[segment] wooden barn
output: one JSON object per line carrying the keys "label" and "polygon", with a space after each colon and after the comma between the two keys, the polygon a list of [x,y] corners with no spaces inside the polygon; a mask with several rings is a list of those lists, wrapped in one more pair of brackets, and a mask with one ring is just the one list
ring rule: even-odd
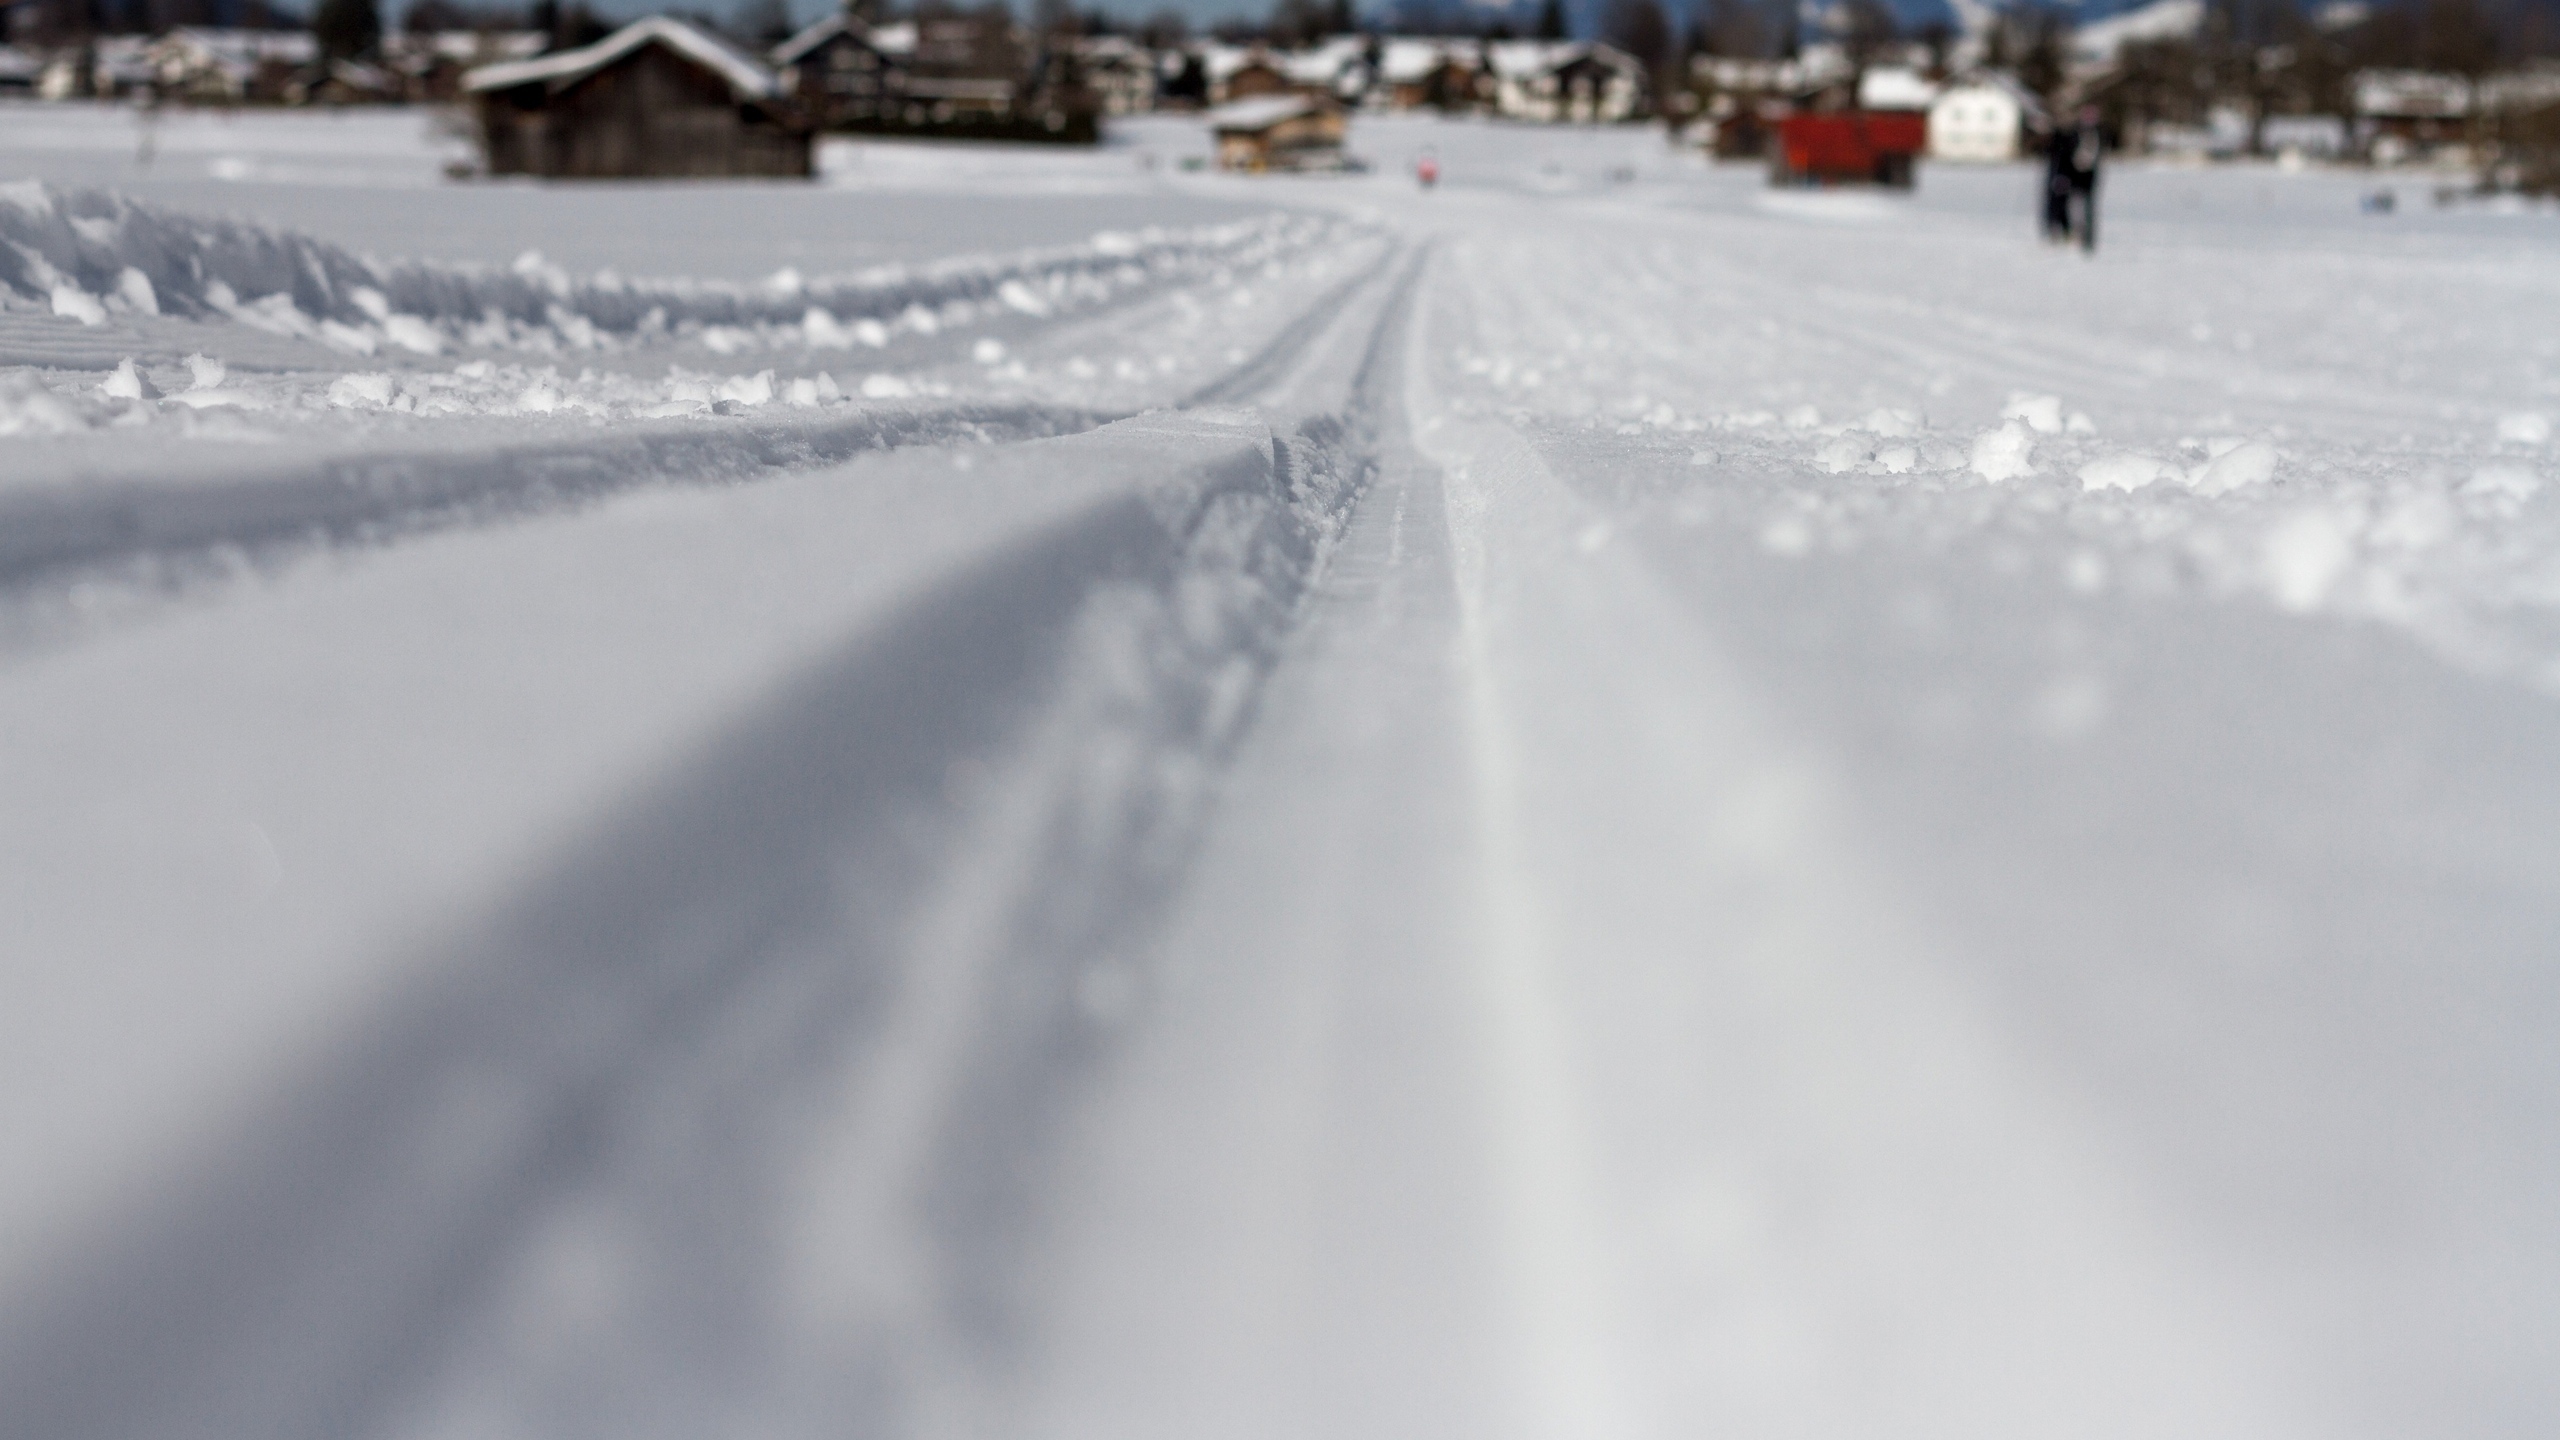
{"label": "wooden barn", "polygon": [[635,22],[592,44],[527,60],[484,66],[466,73],[462,89],[475,99],[488,172],[560,178],[641,178],[749,176],[806,177],[812,175],[812,128],[766,66],[700,29],[664,16]]}
{"label": "wooden barn", "polygon": [[1271,171],[1339,170],[1347,166],[1343,148],[1347,128],[1342,107],[1328,97],[1301,95],[1268,95],[1231,103],[1208,113],[1220,168],[1251,173]]}

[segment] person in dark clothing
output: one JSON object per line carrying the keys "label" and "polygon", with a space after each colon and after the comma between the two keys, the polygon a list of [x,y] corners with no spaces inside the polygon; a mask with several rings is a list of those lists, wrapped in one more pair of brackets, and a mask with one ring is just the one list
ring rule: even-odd
{"label": "person in dark clothing", "polygon": [[2070,166],[2076,150],[2076,132],[2072,127],[2056,126],[2046,141],[2046,168],[2043,191],[2042,237],[2049,244],[2065,244],[2070,237],[2072,185],[2070,177]]}
{"label": "person in dark clothing", "polygon": [[2048,141],[2043,230],[2050,243],[2067,243],[2076,235],[2084,252],[2094,253],[2096,238],[2097,184],[2104,143],[2099,113],[2094,105],[2081,108],[2076,125],[2057,128]]}

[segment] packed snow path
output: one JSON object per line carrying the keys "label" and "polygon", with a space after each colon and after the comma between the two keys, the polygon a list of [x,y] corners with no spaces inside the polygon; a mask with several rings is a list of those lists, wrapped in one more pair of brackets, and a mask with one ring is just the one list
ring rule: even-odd
{"label": "packed snow path", "polygon": [[[1694,172],[1612,187],[1600,156],[1522,155],[1424,201],[1384,185],[1297,197],[1360,208],[1225,274],[1167,273],[1084,311],[1002,310],[880,348],[904,396],[772,398],[841,354],[810,335],[736,338],[768,398],[733,410],[640,391],[679,334],[555,387],[608,425],[516,404],[532,372],[386,390],[472,401],[444,418],[293,399],[332,382],[304,336],[243,382],[266,440],[217,452],[174,409],[123,403],[58,353],[14,394],[59,426],[0,500],[11,648],[0,660],[0,859],[13,1001],[0,1019],[0,1434],[75,1435],[2360,1435],[2537,1433],[2560,1415],[2549,1350],[2560,1271],[2554,936],[2560,936],[2560,652],[2551,641],[2552,239],[2457,231],[2388,241],[2139,207],[2099,266],[2028,250],[2010,219],[1738,192]],[[2326,307],[2269,267],[2357,294]]]}

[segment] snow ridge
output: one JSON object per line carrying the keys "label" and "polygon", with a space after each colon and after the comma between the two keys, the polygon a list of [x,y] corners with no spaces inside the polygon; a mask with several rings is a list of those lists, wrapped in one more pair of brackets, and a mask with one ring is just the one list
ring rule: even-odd
{"label": "snow ridge", "polygon": [[1345,221],[1278,214],[1219,225],[1100,233],[1085,244],[995,257],[967,257],[811,279],[787,270],[755,283],[629,279],[607,272],[580,279],[530,251],[506,270],[428,262],[373,260],[297,232],[172,212],[110,192],[24,182],[0,186],[0,308],[42,308],[95,325],[115,313],[219,316],[364,354],[386,345],[431,355],[456,342],[483,348],[596,349],[729,327],[793,329],[815,346],[883,345],[887,324],[923,313],[917,329],[934,328],[934,312],[957,305],[1043,316],[1100,304],[1172,279],[1261,262],[1344,234]]}

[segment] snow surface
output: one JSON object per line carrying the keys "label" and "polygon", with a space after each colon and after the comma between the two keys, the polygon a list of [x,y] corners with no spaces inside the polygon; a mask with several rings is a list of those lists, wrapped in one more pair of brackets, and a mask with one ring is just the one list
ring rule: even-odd
{"label": "snow surface", "polygon": [[2560,1069],[2560,508],[2560,211],[2359,202],[2370,175],[2124,167],[2095,260],[2036,244],[2029,170],[1928,170],[1916,195],[1779,192],[1633,131],[1358,120],[1372,176],[1255,180],[1182,170],[1210,144],[1200,121],[1146,120],[1100,151],[844,145],[817,186],[436,186],[441,141],[413,117],[170,117],[146,176],[124,111],[13,106],[0,146],[0,1042],[0,1435],[2343,1436],[2542,1434],[2560,1419]]}

